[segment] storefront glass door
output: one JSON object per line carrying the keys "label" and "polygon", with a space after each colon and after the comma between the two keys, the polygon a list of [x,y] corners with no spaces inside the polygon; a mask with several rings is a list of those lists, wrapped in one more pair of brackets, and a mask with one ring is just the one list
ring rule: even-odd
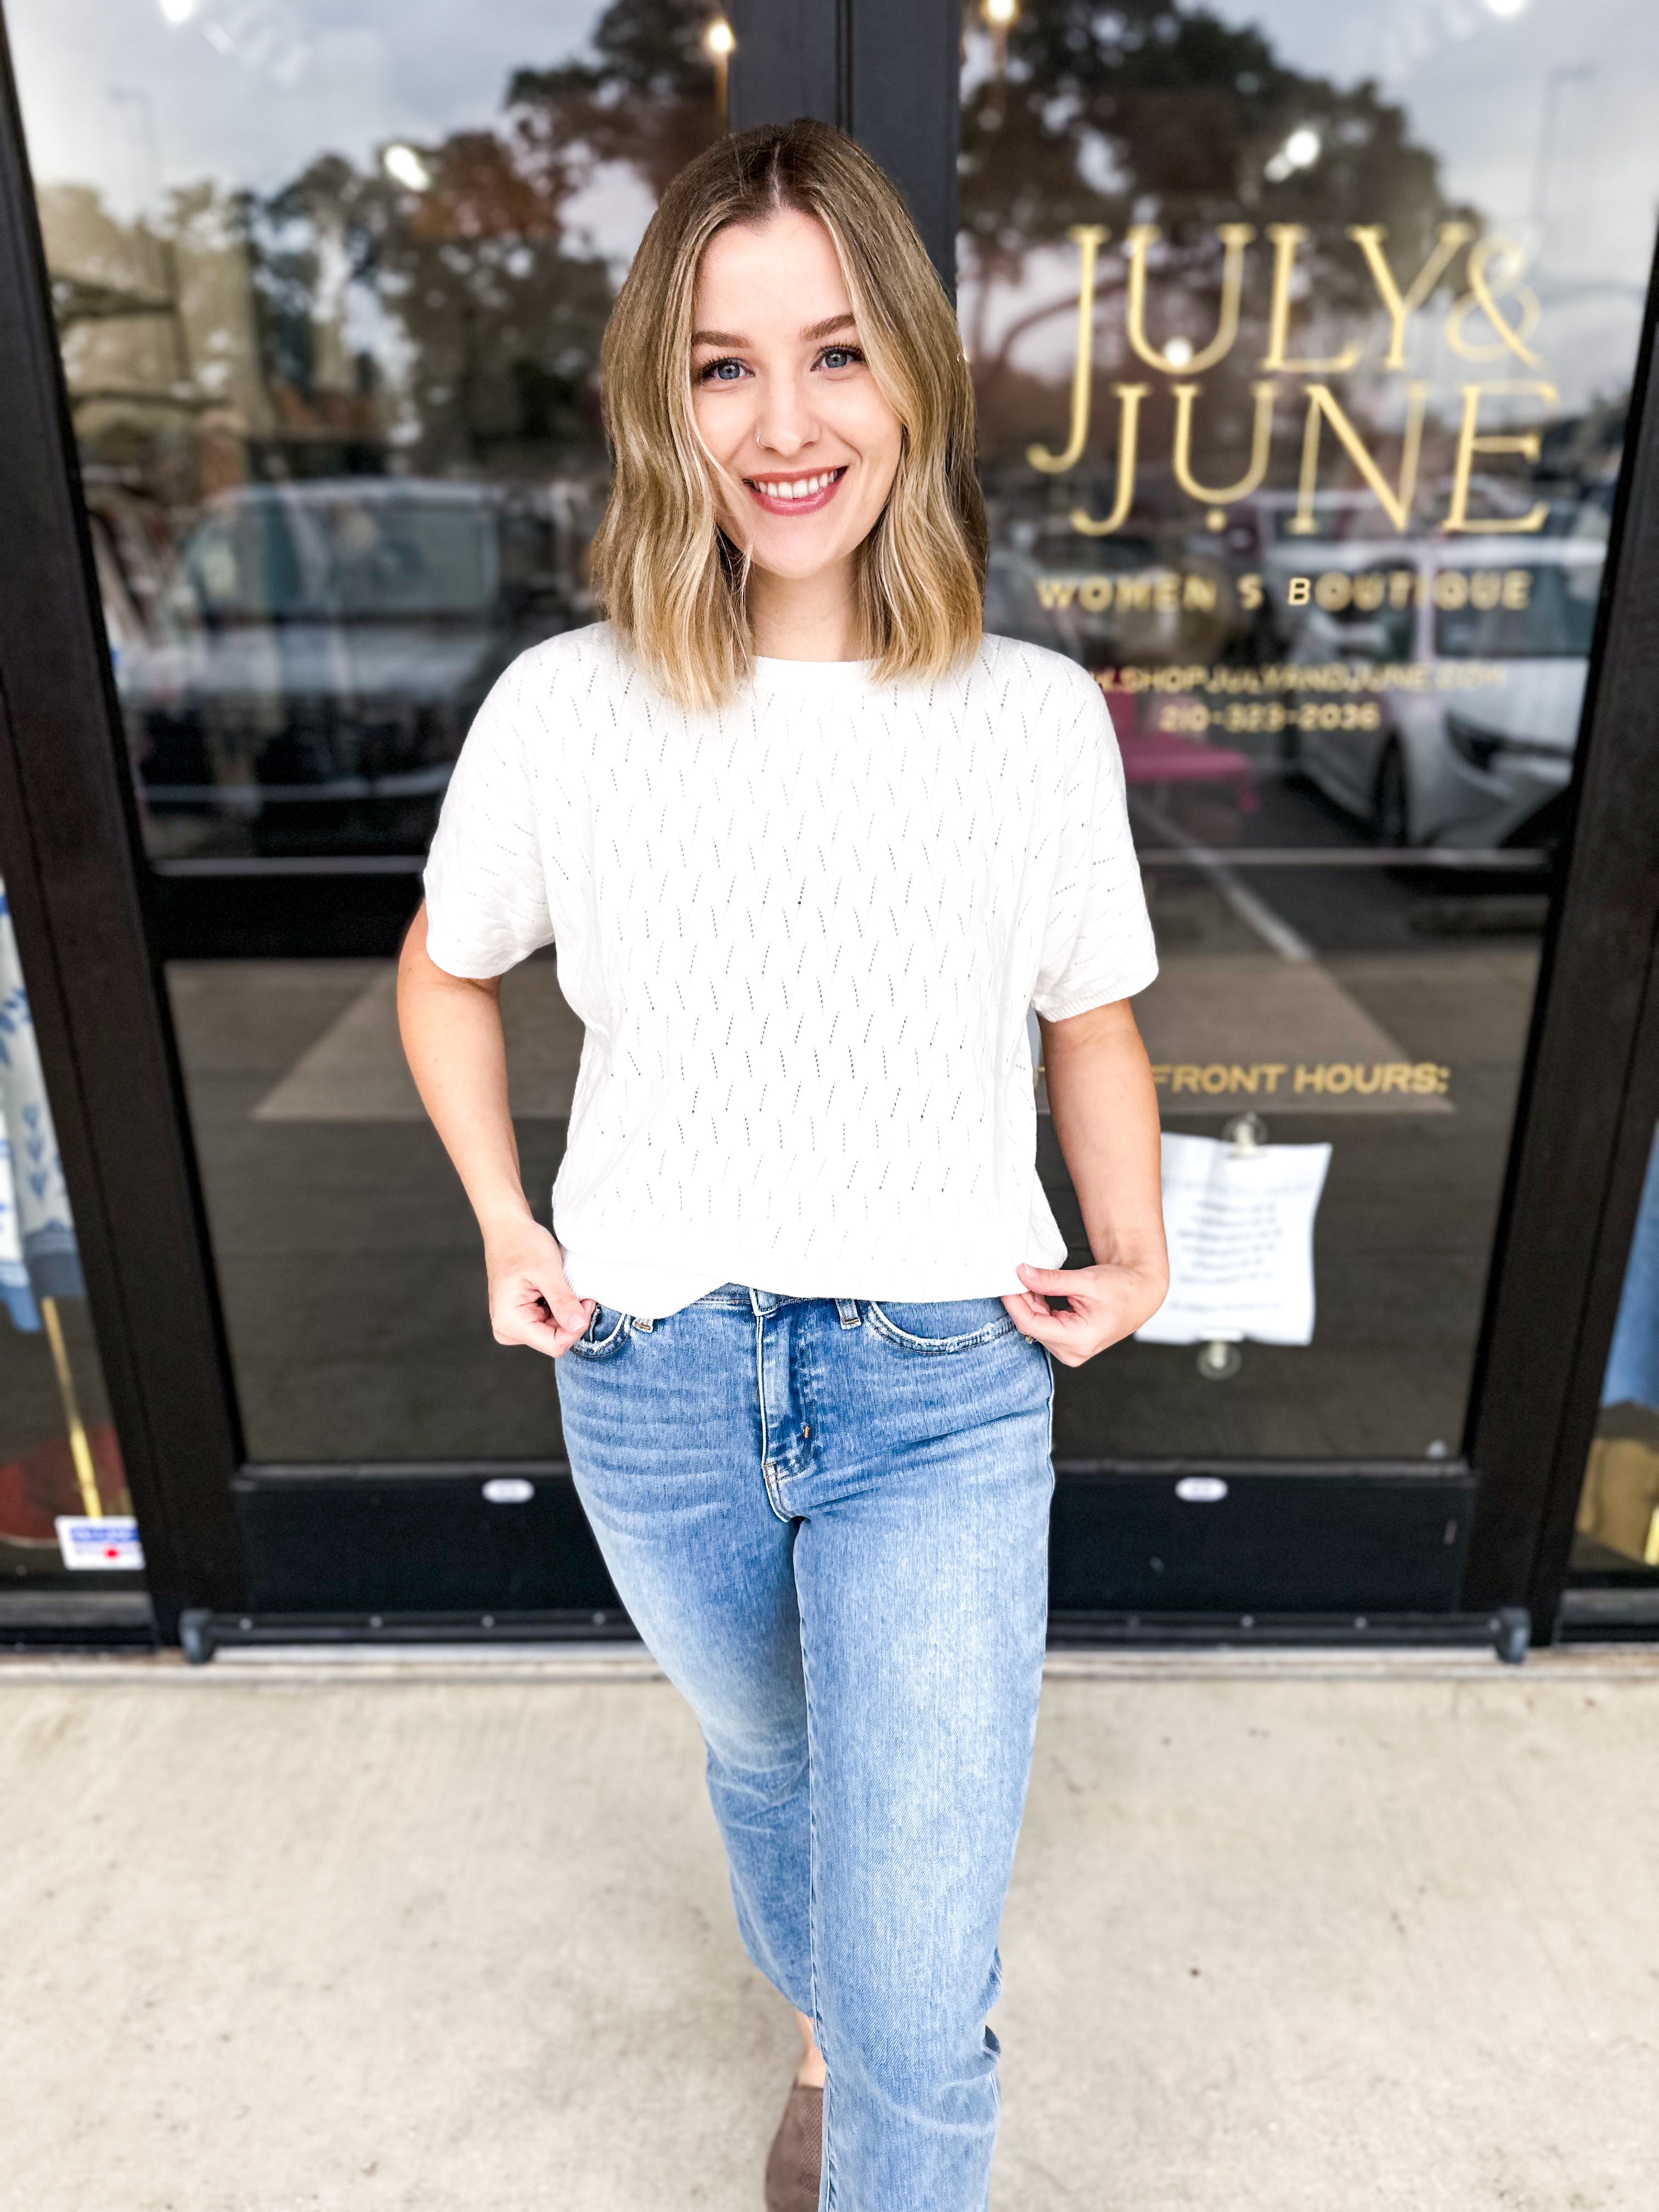
{"label": "storefront glass door", "polygon": [[1659,19],[1639,0],[1593,0],[1570,10],[1482,0],[1461,7],[1230,0],[1203,7],[1026,0],[964,14],[958,306],[979,398],[983,473],[994,525],[990,625],[1068,653],[1098,676],[1117,721],[1163,968],[1139,1009],[1163,1098],[1176,1293],[1141,1340],[1060,1382],[1056,1450],[1071,1455],[1385,1458],[1431,1470],[1461,1448],[1508,1148],[1563,826],[1659,200]]}
{"label": "storefront glass door", "polygon": [[[1068,654],[1099,678],[1118,726],[1163,967],[1139,1011],[1163,1097],[1176,1291],[1141,1339],[1059,1380],[1055,1602],[1077,1613],[1455,1607],[1476,1479],[1462,1455],[1545,931],[1554,902],[1659,196],[1659,27],[1637,0],[1458,5],[969,0],[962,13],[960,149],[939,129],[936,177],[959,155],[958,296],[993,531],[988,625]],[[725,82],[702,0],[392,8],[380,0],[5,0],[153,927],[159,939],[237,1405],[190,1478],[198,1505],[220,1476],[235,1498],[197,1576],[259,1612],[606,1611],[610,1593],[563,1478],[552,1372],[489,1339],[476,1233],[401,1063],[392,965],[450,768],[475,707],[514,653],[593,616],[585,559],[607,483],[595,388],[599,332],[663,183],[721,129]],[[561,1155],[580,1036],[544,957],[510,978],[503,1000],[526,1187],[544,1195]],[[57,1437],[70,1481],[119,1495],[90,1346],[59,1310],[86,1454],[36,1338],[7,1451]],[[860,129],[882,52],[933,52],[921,0],[879,22],[861,0],[823,1],[848,40],[813,106]],[[1046,1120],[1040,1164],[1080,1260],[1080,1224]]]}
{"label": "storefront glass door", "polygon": [[[585,557],[607,484],[596,396],[597,346],[617,283],[664,181],[720,127],[705,9],[514,0],[483,9],[345,0],[11,0],[7,12],[103,603],[249,1455],[258,1462],[405,1462],[558,1456],[552,1370],[493,1345],[475,1230],[405,1073],[394,1027],[392,961],[451,766],[474,710],[505,663],[535,640],[592,618]],[[580,1035],[560,999],[550,956],[513,978],[505,998],[526,1186],[544,1200],[561,1152]]]}

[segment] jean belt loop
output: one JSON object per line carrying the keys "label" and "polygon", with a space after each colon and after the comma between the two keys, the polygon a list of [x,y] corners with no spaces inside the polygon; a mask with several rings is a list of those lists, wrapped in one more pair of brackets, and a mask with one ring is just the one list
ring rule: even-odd
{"label": "jean belt loop", "polygon": [[862,1317],[857,1300],[838,1297],[835,1302],[842,1328],[846,1330],[860,1326]]}
{"label": "jean belt loop", "polygon": [[654,1319],[631,1316],[628,1317],[628,1324],[633,1330],[641,1333],[651,1333],[654,1328]]}

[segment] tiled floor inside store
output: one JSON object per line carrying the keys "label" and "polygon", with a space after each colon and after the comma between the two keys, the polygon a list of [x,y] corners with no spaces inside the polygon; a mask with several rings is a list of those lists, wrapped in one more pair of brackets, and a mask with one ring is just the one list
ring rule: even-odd
{"label": "tiled floor inside store", "polygon": [[[639,2212],[657,2205],[760,2212],[760,2166],[788,2073],[793,2029],[739,1950],[688,1714],[645,1662],[512,1659],[405,1661],[0,1663],[0,1925],[5,2201],[39,2212]],[[1484,1656],[1054,1662],[1004,1945],[1005,2126],[994,2212],[1644,2212],[1653,2203],[1659,2077],[1659,1655],[1539,1655],[1512,1670]]]}

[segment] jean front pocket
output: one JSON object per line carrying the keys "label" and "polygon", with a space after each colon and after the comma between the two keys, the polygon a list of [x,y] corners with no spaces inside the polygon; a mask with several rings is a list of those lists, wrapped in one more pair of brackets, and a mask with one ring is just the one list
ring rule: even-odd
{"label": "jean front pocket", "polygon": [[629,1333],[629,1317],[620,1310],[596,1305],[586,1332],[569,1347],[570,1352],[585,1359],[602,1359],[611,1357],[623,1347]]}
{"label": "jean front pocket", "polygon": [[899,1348],[920,1354],[956,1354],[986,1346],[1012,1333],[1015,1324],[999,1298],[981,1298],[958,1301],[866,1303],[863,1311],[875,1333]]}

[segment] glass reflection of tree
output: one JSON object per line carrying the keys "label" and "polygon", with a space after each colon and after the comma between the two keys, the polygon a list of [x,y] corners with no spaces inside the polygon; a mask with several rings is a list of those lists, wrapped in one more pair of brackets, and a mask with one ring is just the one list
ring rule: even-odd
{"label": "glass reflection of tree", "polygon": [[712,65],[705,41],[712,11],[706,0],[612,0],[590,41],[596,59],[544,70],[520,70],[508,94],[526,142],[545,149],[545,158],[556,162],[564,149],[580,146],[594,162],[620,162],[634,169],[657,198],[679,169],[719,133]]}
{"label": "glass reflection of tree", "polygon": [[[1201,8],[1179,11],[1166,0],[1119,0],[1109,11],[1087,0],[1040,0],[1004,32],[1004,64],[964,93],[960,185],[968,338],[975,367],[984,446],[991,456],[1023,446],[1034,424],[1055,422],[1059,385],[1030,379],[1014,366],[1013,353],[1027,331],[1076,312],[1075,280],[993,324],[990,306],[997,289],[1024,284],[1034,249],[1065,246],[1073,225],[1105,225],[1112,236],[1100,259],[1098,296],[1105,301],[1126,284],[1125,234],[1133,224],[1155,224],[1161,238],[1152,337],[1200,349],[1217,329],[1224,257],[1215,233],[1222,224],[1305,224],[1303,264],[1322,314],[1376,313],[1377,295],[1360,254],[1345,236],[1348,225],[1383,225],[1395,267],[1414,271],[1434,250],[1437,226],[1462,212],[1447,203],[1434,154],[1410,142],[1407,117],[1368,81],[1347,89],[1286,64],[1260,28],[1232,27]],[[1259,275],[1245,289],[1242,340],[1214,372],[1218,392],[1199,437],[1235,449],[1249,430],[1243,386],[1259,356],[1267,289]]]}
{"label": "glass reflection of tree", "polygon": [[276,440],[283,473],[331,473],[381,465],[389,443],[404,466],[428,474],[521,459],[525,445],[581,443],[589,419],[584,398],[611,292],[603,258],[568,250],[562,208],[578,182],[568,170],[527,172],[512,136],[474,131],[422,151],[426,181],[419,190],[327,155],[270,200],[244,202],[246,239],[263,366],[280,416]]}
{"label": "glass reflection of tree", "polygon": [[[611,271],[603,256],[574,248],[565,232],[567,204],[607,164],[630,167],[653,192],[717,131],[710,64],[700,45],[706,15],[696,0],[616,0],[593,33],[592,60],[514,72],[497,127],[457,133],[379,173],[365,175],[330,155],[271,199],[244,204],[252,270],[267,372],[288,403],[284,443],[290,468],[308,433],[325,467],[374,465],[366,448],[379,436],[396,442],[403,465],[421,471],[514,468],[546,445],[600,457],[594,382],[599,341],[612,299]],[[349,284],[367,285],[402,334],[400,386],[394,402],[377,398],[382,370],[376,349],[350,343],[345,297]]]}
{"label": "glass reflection of tree", "polygon": [[508,475],[551,458],[580,471],[603,466],[595,386],[599,344],[615,288],[611,264],[568,231],[569,203],[608,167],[630,169],[652,192],[718,131],[703,0],[615,0],[594,27],[586,59],[513,73],[496,122],[410,148],[368,170],[328,149],[275,193],[226,195],[207,184],[172,193],[165,215],[119,225],[89,187],[47,188],[40,200],[83,452],[139,471],[176,507],[247,475],[313,476],[386,469]]}

